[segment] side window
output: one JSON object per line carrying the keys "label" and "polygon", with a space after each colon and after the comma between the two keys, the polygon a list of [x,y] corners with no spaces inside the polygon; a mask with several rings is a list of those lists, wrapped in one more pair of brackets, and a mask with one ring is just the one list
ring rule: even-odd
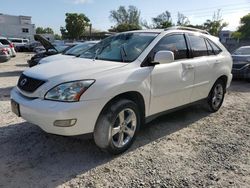
{"label": "side window", "polygon": [[211,41],[209,40],[207,40],[209,44],[210,44],[213,49],[215,55],[218,55],[222,50],[216,45]]}
{"label": "side window", "polygon": [[206,42],[208,53],[208,55],[215,55],[213,48],[212,49],[210,42],[209,44],[208,40],[205,40]]}
{"label": "side window", "polygon": [[174,34],[176,35],[171,35],[163,37],[160,41],[154,48],[153,50],[154,54],[159,51],[166,50],[171,51],[175,54],[174,55],[175,60],[188,58],[188,51],[186,43],[186,41],[183,34]]}
{"label": "side window", "polygon": [[201,37],[193,35],[189,35],[189,37],[190,41],[193,54],[193,57],[207,56],[208,54],[207,47],[205,41],[205,39]]}

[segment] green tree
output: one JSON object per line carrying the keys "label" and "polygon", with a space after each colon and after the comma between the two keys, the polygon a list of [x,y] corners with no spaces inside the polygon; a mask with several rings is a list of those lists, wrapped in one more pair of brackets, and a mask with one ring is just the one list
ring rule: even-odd
{"label": "green tree", "polygon": [[121,6],[116,10],[114,10],[110,11],[110,17],[111,21],[115,22],[117,24],[108,31],[118,32],[141,29],[140,22],[140,11],[134,6],[132,6],[130,5],[127,10],[125,6]]}
{"label": "green tree", "polygon": [[54,34],[54,32],[51,28],[47,27],[48,28],[44,28],[44,32],[48,34]]}
{"label": "green tree", "polygon": [[54,34],[54,33],[53,29],[49,27],[45,28],[41,27],[37,27],[36,30],[36,34]]}
{"label": "green tree", "polygon": [[62,38],[62,36],[58,34],[56,34],[54,36],[56,41],[57,40],[61,40]]}
{"label": "green tree", "polygon": [[36,30],[36,34],[43,34],[44,32],[44,31],[43,27],[37,27]]}
{"label": "green tree", "polygon": [[61,36],[62,39],[67,39],[68,38],[68,34],[66,29],[64,29],[66,28],[61,26],[60,28]]}
{"label": "green tree", "polygon": [[160,14],[156,17],[152,18],[153,24],[153,28],[159,28],[157,29],[165,28],[173,26],[173,25],[170,12],[168,11],[163,12],[162,14]]}
{"label": "green tree", "polygon": [[70,13],[66,13],[66,18],[65,20],[66,24],[65,28],[63,27],[60,28],[61,33],[63,38],[75,39],[79,39],[84,33],[87,26],[89,26],[90,22],[89,18],[85,15],[84,14]]}
{"label": "green tree", "polygon": [[178,11],[177,20],[177,26],[186,26],[190,24],[190,22],[188,18],[183,14],[179,12]]}
{"label": "green tree", "polygon": [[245,38],[243,39],[250,38],[250,13],[241,18],[240,23],[241,24],[238,30],[238,31],[240,34],[240,38]]}
{"label": "green tree", "polygon": [[218,36],[220,31],[229,24],[225,22],[224,23],[222,18],[221,20],[221,17],[220,10],[218,10],[216,14],[215,12],[212,20],[210,20],[208,19],[203,25],[204,29],[208,31],[211,35]]}

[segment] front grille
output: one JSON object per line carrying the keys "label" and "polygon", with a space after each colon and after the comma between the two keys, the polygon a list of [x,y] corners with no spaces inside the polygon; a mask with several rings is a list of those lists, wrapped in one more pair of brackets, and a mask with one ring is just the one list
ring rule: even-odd
{"label": "front grille", "polygon": [[18,84],[17,83],[18,88],[24,91],[29,92],[33,92],[43,84],[45,83],[45,81],[29,77],[23,74],[19,77]]}

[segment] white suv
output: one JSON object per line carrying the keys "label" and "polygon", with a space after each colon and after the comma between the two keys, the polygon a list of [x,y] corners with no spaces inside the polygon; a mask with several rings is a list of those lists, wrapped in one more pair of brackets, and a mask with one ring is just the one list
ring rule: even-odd
{"label": "white suv", "polygon": [[101,148],[115,154],[123,152],[132,144],[139,129],[142,124],[151,120],[158,115],[173,109],[205,99],[208,109],[212,112],[217,111],[223,103],[224,95],[231,82],[232,76],[231,72],[232,66],[231,56],[217,38],[210,35],[204,31],[187,28],[180,27],[162,30],[146,30],[126,32],[110,36],[88,50],[79,58],[63,60],[37,66],[25,71],[19,79],[17,87],[12,90],[11,95],[12,111],[32,123],[36,124],[48,133],[69,136],[92,133],[96,144]]}

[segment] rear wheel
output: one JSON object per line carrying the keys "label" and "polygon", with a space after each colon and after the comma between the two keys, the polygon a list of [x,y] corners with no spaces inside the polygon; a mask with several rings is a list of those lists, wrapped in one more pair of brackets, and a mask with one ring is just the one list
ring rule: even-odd
{"label": "rear wheel", "polygon": [[113,154],[118,154],[123,152],[129,148],[133,142],[138,131],[141,123],[140,119],[140,114],[137,105],[132,101],[126,99],[122,99],[113,103],[106,107],[104,111],[100,115],[97,122],[94,132],[94,138],[95,142],[100,148]]}
{"label": "rear wheel", "polygon": [[224,100],[224,96],[226,91],[226,85],[224,81],[222,80],[218,80],[214,85],[211,90],[207,99],[208,110],[211,112],[215,112],[219,110]]}

